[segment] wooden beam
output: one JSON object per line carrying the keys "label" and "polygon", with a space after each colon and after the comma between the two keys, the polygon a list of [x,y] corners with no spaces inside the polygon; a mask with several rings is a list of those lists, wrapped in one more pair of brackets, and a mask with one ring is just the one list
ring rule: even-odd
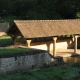
{"label": "wooden beam", "polygon": [[27,44],[27,47],[30,47],[31,41],[32,40],[26,40]]}
{"label": "wooden beam", "polygon": [[16,44],[16,40],[17,36],[13,35],[10,35],[10,36],[12,39],[14,43],[14,46]]}
{"label": "wooden beam", "polygon": [[53,37],[53,56],[56,56],[56,43],[57,37]]}
{"label": "wooden beam", "polygon": [[74,35],[74,53],[78,52],[77,51],[77,41],[78,35]]}
{"label": "wooden beam", "polygon": [[50,43],[45,44],[47,45],[47,51],[51,52],[50,51]]}

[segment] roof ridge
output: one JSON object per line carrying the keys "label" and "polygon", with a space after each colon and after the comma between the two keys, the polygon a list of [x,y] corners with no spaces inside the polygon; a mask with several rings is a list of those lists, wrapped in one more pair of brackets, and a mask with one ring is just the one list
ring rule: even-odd
{"label": "roof ridge", "polygon": [[80,20],[80,19],[63,19],[59,20],[14,20],[14,22],[29,22],[32,21],[30,22],[34,21],[32,22],[39,21],[69,21]]}

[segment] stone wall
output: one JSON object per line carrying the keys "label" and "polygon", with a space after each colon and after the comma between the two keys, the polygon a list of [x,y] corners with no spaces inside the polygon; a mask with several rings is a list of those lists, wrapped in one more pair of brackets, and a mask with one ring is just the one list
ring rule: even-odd
{"label": "stone wall", "polygon": [[55,61],[48,52],[44,51],[39,52],[41,53],[34,54],[34,53],[30,55],[19,56],[13,57],[15,56],[12,57],[0,58],[0,75],[2,73],[6,73],[17,72],[22,70],[33,69],[43,67],[49,65],[50,65],[55,62]]}

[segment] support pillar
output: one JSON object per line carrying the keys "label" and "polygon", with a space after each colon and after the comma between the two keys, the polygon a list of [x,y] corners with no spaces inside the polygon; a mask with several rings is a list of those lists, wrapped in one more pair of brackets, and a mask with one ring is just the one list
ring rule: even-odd
{"label": "support pillar", "polygon": [[77,51],[77,40],[78,36],[76,34],[74,37],[74,53],[78,52]]}
{"label": "support pillar", "polygon": [[19,40],[19,42],[21,42],[23,38],[23,36],[21,36]]}
{"label": "support pillar", "polygon": [[53,45],[53,56],[56,56],[56,43],[57,37],[53,37],[53,42],[54,40]]}
{"label": "support pillar", "polygon": [[45,44],[47,45],[47,51],[51,52],[50,51],[50,43]]}
{"label": "support pillar", "polygon": [[31,40],[26,40],[27,44],[27,47],[30,47]]}
{"label": "support pillar", "polygon": [[11,35],[11,37],[14,43],[15,46],[16,44],[16,40],[18,36],[19,35]]}
{"label": "support pillar", "polygon": [[14,40],[14,44],[15,46],[17,42],[16,41],[17,37],[16,36]]}

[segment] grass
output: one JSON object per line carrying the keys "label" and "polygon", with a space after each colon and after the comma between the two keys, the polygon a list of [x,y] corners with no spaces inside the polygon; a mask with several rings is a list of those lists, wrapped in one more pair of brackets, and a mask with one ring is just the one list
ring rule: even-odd
{"label": "grass", "polygon": [[4,36],[0,37],[0,46],[5,46],[14,44],[13,43],[13,39],[12,41],[11,37],[7,36]]}
{"label": "grass", "polygon": [[3,36],[1,37],[0,38],[0,47],[4,47],[4,48],[0,48],[0,57],[4,56],[8,56],[17,55],[24,54],[25,53],[26,54],[32,51],[30,49],[26,49],[25,47],[25,49],[19,48],[5,48],[5,47],[9,45],[13,45],[13,41],[10,36]]}
{"label": "grass", "polygon": [[30,49],[26,49],[25,47],[25,49],[19,48],[0,48],[0,57],[3,56],[10,56],[17,55],[26,54],[30,54],[28,53],[32,51]]}
{"label": "grass", "polygon": [[[13,45],[13,41],[11,37],[9,36],[3,36],[1,37],[0,38],[0,46],[3,47],[10,45]],[[20,38],[20,36],[19,36],[16,41],[18,42]],[[23,39],[23,41],[24,41],[24,40]]]}
{"label": "grass", "polygon": [[77,67],[67,66],[63,66],[65,67],[62,66],[60,67],[51,67],[39,70],[33,71],[30,70],[21,72],[15,74],[1,75],[0,76],[0,80],[77,80],[80,74],[79,71],[80,73],[80,69],[76,68]]}

